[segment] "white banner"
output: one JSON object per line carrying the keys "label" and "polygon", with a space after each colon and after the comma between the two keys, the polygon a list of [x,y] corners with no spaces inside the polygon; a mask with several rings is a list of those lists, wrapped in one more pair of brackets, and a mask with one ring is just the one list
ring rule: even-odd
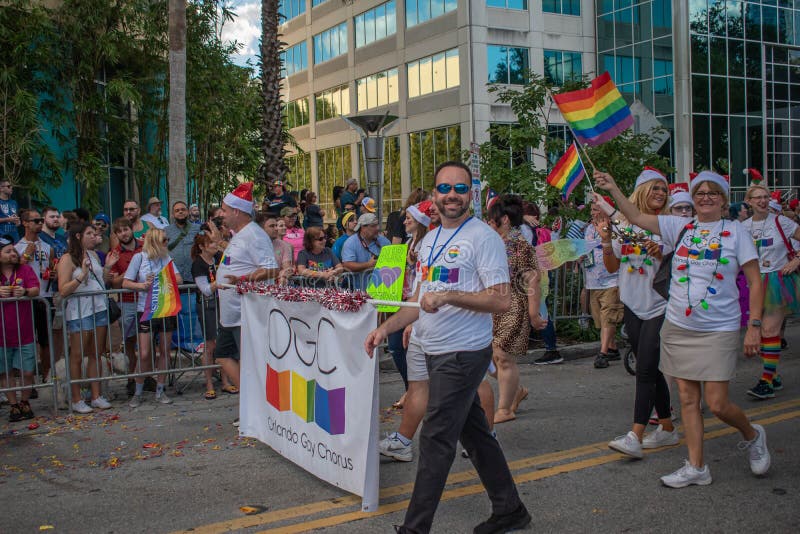
{"label": "white banner", "polygon": [[240,435],[257,438],[280,454],[319,478],[362,497],[362,510],[375,511],[378,507],[378,369],[376,359],[367,357],[363,349],[364,338],[377,324],[377,313],[372,305],[364,305],[359,312],[333,312],[314,302],[294,302],[280,301],[271,296],[248,293],[242,297],[242,328],[240,414]]}

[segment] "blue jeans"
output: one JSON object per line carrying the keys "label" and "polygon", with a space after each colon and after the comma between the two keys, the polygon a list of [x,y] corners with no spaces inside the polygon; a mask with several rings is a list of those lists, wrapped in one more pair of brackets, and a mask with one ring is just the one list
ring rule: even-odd
{"label": "blue jeans", "polygon": [[392,355],[393,360],[397,369],[400,373],[404,383],[406,391],[408,388],[407,370],[406,357],[406,350],[403,346],[402,340],[403,336],[403,328],[393,333],[388,336],[388,348]]}

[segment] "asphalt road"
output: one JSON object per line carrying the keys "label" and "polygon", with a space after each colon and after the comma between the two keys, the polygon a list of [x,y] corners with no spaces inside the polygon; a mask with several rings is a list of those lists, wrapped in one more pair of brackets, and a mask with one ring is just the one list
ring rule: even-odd
{"label": "asphalt road", "polygon": [[[417,465],[381,461],[381,509],[370,516],[360,513],[360,500],[312,477],[255,440],[239,438],[231,422],[237,413],[237,397],[228,396],[212,401],[203,400],[199,380],[171,406],[160,406],[150,400],[134,412],[126,407],[123,391],[107,413],[80,417],[37,417],[38,429],[28,431],[26,422],[0,426],[0,532],[63,532],[118,533],[193,531],[198,532],[300,532],[315,529],[338,533],[394,532],[391,526],[402,521]],[[758,377],[759,362],[742,360],[730,396],[766,427],[773,465],[767,477],[755,478],[736,446],[740,438],[706,411],[706,456],[714,481],[710,486],[674,490],[660,486],[659,477],[678,468],[686,456],[683,445],[655,451],[636,462],[607,449],[606,442],[629,429],[635,380],[616,361],[606,370],[595,370],[578,347],[563,365],[541,367],[522,364],[523,383],[531,392],[514,422],[498,426],[498,435],[516,477],[522,497],[534,518],[530,532],[800,532],[800,360],[800,325],[791,325],[787,335],[790,345],[779,367],[785,386],[776,399],[757,403],[743,393]],[[465,533],[489,515],[489,502],[468,460],[457,457],[434,524],[434,533]],[[381,406],[387,407],[400,396],[402,384],[397,373],[381,372]],[[386,408],[381,414],[383,432],[395,430],[401,415]],[[46,394],[33,408],[45,413]],[[7,407],[0,414],[5,422]]]}

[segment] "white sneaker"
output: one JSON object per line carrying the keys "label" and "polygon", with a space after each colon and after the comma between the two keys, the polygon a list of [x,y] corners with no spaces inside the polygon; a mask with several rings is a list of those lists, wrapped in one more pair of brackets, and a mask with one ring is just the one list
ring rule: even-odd
{"label": "white sneaker", "polygon": [[142,395],[133,395],[129,401],[128,406],[129,404],[129,407],[134,409],[140,407],[143,401]]}
{"label": "white sneaker", "polygon": [[682,488],[691,485],[707,485],[711,484],[712,478],[707,464],[701,469],[694,467],[687,459],[682,467],[671,474],[661,477],[661,480],[664,485],[674,488]]}
{"label": "white sneaker", "polygon": [[759,433],[752,441],[743,441],[738,444],[739,449],[743,451],[747,451],[752,473],[756,475],[764,475],[768,470],[771,463],[771,457],[767,447],[765,430],[761,425],[753,424],[754,429]]}
{"label": "white sneaker", "polygon": [[111,404],[102,396],[100,396],[95,399],[91,401],[91,406],[100,410],[105,410],[111,408]]}
{"label": "white sneaker", "polygon": [[79,402],[72,403],[72,410],[77,413],[84,414],[92,413],[94,410],[90,406],[86,404],[84,400],[77,401]]}
{"label": "white sneaker", "polygon": [[403,462],[409,462],[413,460],[413,444],[410,442],[407,446],[402,442],[396,432],[391,434],[379,442],[378,446],[380,454]]}
{"label": "white sneaker", "polygon": [[633,431],[629,431],[626,435],[620,436],[608,443],[609,448],[628,455],[635,458],[640,459],[643,457],[642,448],[642,444],[639,442],[638,437]]}
{"label": "white sneaker", "polygon": [[160,392],[162,393],[156,393],[155,399],[158,403],[165,404],[170,404],[174,401],[172,399],[168,397],[165,391]]}
{"label": "white sneaker", "polygon": [[5,393],[0,393],[0,405],[6,404],[9,402],[7,397]]}
{"label": "white sneaker", "polygon": [[663,430],[663,426],[659,424],[655,430],[647,434],[643,439],[642,444],[642,448],[647,449],[651,449],[675,445],[679,443],[679,437],[677,429],[673,429],[671,432]]}

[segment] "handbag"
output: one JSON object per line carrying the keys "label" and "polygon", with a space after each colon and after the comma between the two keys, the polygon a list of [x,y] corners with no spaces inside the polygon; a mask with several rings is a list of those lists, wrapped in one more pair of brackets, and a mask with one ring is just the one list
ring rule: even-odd
{"label": "handbag", "polygon": [[793,260],[796,256],[796,252],[793,248],[790,241],[787,238],[781,225],[779,220],[779,216],[776,216],[775,222],[784,244],[786,248],[788,253],[788,257],[789,261]]}
{"label": "handbag", "polygon": [[[674,255],[674,250],[662,258],[662,261],[653,279],[652,286],[653,290],[660,295],[663,299],[668,300],[671,281],[672,270],[671,269],[671,262]],[[686,225],[679,234],[679,235],[675,245],[676,250],[688,229]],[[693,219],[692,224],[696,223]]]}

